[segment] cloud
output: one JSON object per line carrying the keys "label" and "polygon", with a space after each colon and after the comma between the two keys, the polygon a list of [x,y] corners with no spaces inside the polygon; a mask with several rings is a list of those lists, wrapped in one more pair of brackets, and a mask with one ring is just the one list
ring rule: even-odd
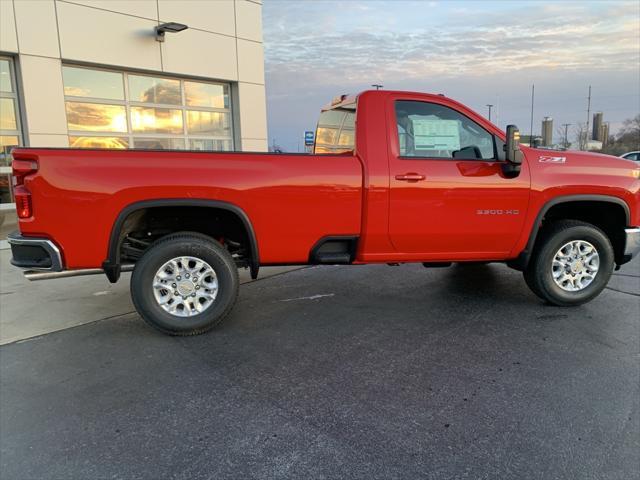
{"label": "cloud", "polygon": [[[632,2],[495,3],[465,2],[337,2],[329,1],[299,2],[270,0],[264,4],[264,26],[266,77],[271,112],[278,101],[303,102],[305,97],[328,93],[326,100],[338,93],[364,88],[373,83],[382,83],[388,87],[417,89],[427,83],[444,85],[462,82],[480,89],[489,82],[509,78],[520,81],[537,78],[544,80],[555,79],[557,83],[592,77],[624,85],[631,96],[638,91],[640,84],[640,3]],[[284,126],[279,115],[270,113],[270,125],[275,122],[276,130]],[[627,78],[627,84],[616,79]]]}
{"label": "cloud", "polygon": [[[486,74],[488,69],[493,73],[506,73],[521,69],[554,68],[574,69],[583,68],[631,71],[638,67],[638,39],[640,35],[639,22],[607,11],[599,12],[576,6],[559,10],[554,5],[539,9],[525,9],[511,13],[508,18],[521,19],[515,22],[469,12],[463,15],[478,19],[472,22],[464,21],[437,28],[412,28],[407,30],[378,27],[377,15],[372,16],[370,28],[362,28],[363,20],[355,23],[339,21],[334,14],[320,14],[314,23],[291,24],[278,30],[276,35],[266,26],[266,62],[268,74],[289,74],[305,78],[305,84],[341,80],[347,83],[358,83],[374,77],[388,77],[419,78],[429,75],[456,77],[462,75],[480,76]],[[333,2],[323,2],[330,6],[341,5]],[[380,3],[371,3],[380,9]],[[630,9],[638,9],[633,5],[628,5]],[[359,8],[357,3],[349,8]]]}

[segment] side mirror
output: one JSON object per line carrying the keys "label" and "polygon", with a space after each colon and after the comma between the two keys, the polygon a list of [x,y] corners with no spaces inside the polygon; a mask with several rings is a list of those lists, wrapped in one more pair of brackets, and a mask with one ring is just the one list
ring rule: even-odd
{"label": "side mirror", "polygon": [[510,163],[517,164],[521,164],[523,157],[522,153],[520,149],[520,133],[518,127],[514,125],[508,125],[506,130],[505,159]]}
{"label": "side mirror", "polygon": [[519,174],[524,155],[520,149],[520,133],[518,127],[514,125],[508,125],[506,131],[505,156],[506,162],[503,166],[503,171],[505,175],[514,177]]}

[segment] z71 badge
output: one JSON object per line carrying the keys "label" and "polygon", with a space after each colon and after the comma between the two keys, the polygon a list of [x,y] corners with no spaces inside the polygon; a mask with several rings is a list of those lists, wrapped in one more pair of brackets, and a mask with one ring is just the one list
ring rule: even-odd
{"label": "z71 badge", "polygon": [[539,158],[539,162],[542,163],[565,163],[566,161],[566,157],[546,156],[540,156]]}

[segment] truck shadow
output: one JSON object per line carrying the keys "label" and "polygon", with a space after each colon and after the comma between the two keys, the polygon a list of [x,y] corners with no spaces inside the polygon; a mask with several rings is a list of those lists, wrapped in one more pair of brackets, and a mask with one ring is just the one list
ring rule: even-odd
{"label": "truck shadow", "polygon": [[444,277],[446,284],[446,288],[452,292],[457,293],[474,296],[482,296],[493,293],[497,294],[503,288],[509,285],[505,280],[504,272],[499,272],[497,266],[488,264],[466,265],[456,264],[448,269]]}

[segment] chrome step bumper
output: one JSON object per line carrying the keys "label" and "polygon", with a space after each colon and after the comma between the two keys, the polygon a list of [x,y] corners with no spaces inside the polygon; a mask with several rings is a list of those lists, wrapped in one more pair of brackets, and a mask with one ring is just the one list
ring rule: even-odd
{"label": "chrome step bumper", "polygon": [[42,271],[57,272],[64,270],[61,253],[56,244],[47,238],[27,237],[22,236],[19,232],[12,232],[7,236],[7,240],[11,247],[12,253],[11,264],[17,267],[26,269]]}
{"label": "chrome step bumper", "polygon": [[[65,270],[60,250],[54,242],[46,238],[24,237],[18,232],[12,232],[7,238],[12,250],[11,264],[24,270],[24,275],[27,279],[32,281],[90,275],[103,274],[106,272],[101,268],[75,269]],[[126,264],[121,266],[120,271],[124,272],[133,271],[134,264]]]}
{"label": "chrome step bumper", "polygon": [[634,258],[640,253],[640,227],[634,227],[625,229],[625,246],[624,255],[625,257]]}

